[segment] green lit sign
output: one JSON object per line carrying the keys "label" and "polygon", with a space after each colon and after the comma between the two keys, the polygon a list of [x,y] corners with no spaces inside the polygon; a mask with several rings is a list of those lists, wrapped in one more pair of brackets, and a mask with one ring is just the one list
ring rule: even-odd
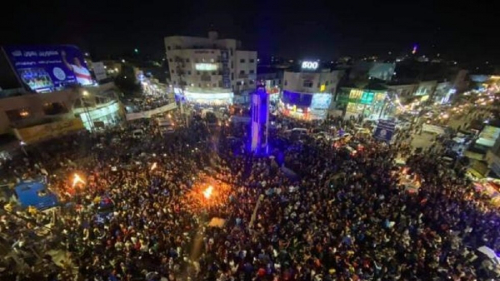
{"label": "green lit sign", "polygon": [[372,92],[363,92],[360,102],[362,104],[372,104],[372,103],[374,99],[374,93]]}

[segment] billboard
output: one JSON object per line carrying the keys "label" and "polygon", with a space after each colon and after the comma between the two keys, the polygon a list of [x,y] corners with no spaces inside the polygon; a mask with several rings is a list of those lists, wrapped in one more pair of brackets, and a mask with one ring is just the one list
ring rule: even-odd
{"label": "billboard", "polygon": [[126,116],[126,120],[130,121],[133,120],[145,118],[150,118],[155,115],[158,114],[166,112],[177,108],[177,104],[174,102],[171,103],[148,111],[137,112],[135,113],[127,113]]}
{"label": "billboard", "polygon": [[69,85],[79,84],[82,85],[88,85],[93,83],[91,75],[81,52],[77,47],[69,45],[49,45],[45,46],[6,46],[4,49],[11,64],[19,78],[25,86],[37,92],[48,92],[64,88]]}
{"label": "billboard", "polygon": [[379,140],[390,142],[394,133],[396,125],[393,121],[385,120],[379,120],[379,122],[374,133],[373,137]]}
{"label": "billboard", "polygon": [[92,62],[92,66],[96,79],[99,81],[103,80],[107,78],[106,69],[103,62]]}
{"label": "billboard", "polygon": [[221,50],[221,56],[222,70],[222,74],[223,88],[227,88],[225,89],[231,88],[230,70],[229,67],[229,51],[227,50]]}
{"label": "billboard", "polygon": [[314,109],[328,109],[331,103],[332,97],[332,95],[331,94],[321,93],[316,93],[314,94],[313,95],[311,105],[310,107]]}

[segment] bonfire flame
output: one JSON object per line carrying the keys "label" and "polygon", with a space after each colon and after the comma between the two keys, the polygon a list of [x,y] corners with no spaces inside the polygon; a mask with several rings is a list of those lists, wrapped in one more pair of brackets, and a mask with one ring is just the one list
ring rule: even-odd
{"label": "bonfire flame", "polygon": [[203,194],[206,199],[209,199],[210,198],[212,194],[213,188],[214,187],[210,186],[208,188],[203,191]]}
{"label": "bonfire flame", "polygon": [[154,162],[151,167],[151,171],[155,169],[156,169],[157,165],[157,164],[158,163]]}
{"label": "bonfire flame", "polygon": [[73,184],[72,186],[74,187],[79,183],[85,184],[85,183],[78,174],[75,173],[74,177]]}

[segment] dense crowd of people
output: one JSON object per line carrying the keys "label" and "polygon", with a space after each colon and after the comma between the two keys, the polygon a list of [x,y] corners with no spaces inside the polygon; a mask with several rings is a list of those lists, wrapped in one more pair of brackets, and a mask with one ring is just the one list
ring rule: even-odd
{"label": "dense crowd of people", "polygon": [[[61,207],[55,212],[46,214],[32,209],[19,211],[4,201],[0,220],[1,280],[269,280],[484,280],[499,278],[491,269],[492,264],[478,256],[475,250],[484,245],[500,251],[500,232],[498,212],[477,194],[466,179],[444,165],[432,154],[411,154],[403,143],[407,139],[403,133],[396,145],[381,143],[368,136],[356,135],[339,143],[304,136],[293,138],[283,133],[284,129],[296,126],[292,121],[275,120],[286,125],[271,132],[270,156],[258,156],[245,152],[246,125],[214,126],[195,116],[188,127],[181,127],[171,134],[162,134],[147,120],[134,121],[125,127],[94,134],[82,133],[29,148],[28,156],[18,157],[7,163],[3,171],[18,181],[43,178],[61,200]],[[419,181],[419,190],[412,194],[398,180],[402,175]],[[394,160],[402,154],[408,156],[405,168],[395,166]],[[337,119],[328,121],[345,130],[354,125]],[[145,130],[144,138],[135,138],[130,132],[138,128]],[[71,184],[75,173],[82,176],[84,183]],[[344,148],[356,142],[356,153]],[[43,226],[52,221],[50,230]],[[211,225],[215,218],[219,223]]]}

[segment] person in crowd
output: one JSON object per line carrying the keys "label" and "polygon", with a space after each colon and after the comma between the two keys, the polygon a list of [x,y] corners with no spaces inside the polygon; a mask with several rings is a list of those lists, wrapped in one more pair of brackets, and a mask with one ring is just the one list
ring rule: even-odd
{"label": "person in crowd", "polygon": [[[410,136],[403,133],[395,145],[388,145],[366,136],[356,136],[342,146],[308,137],[292,140],[283,133],[288,128],[336,127],[348,131],[354,128],[354,121],[335,118],[316,124],[278,119],[282,129],[271,132],[271,158],[246,153],[247,125],[209,125],[199,116],[194,116],[188,125],[166,136],[158,130],[152,120],[131,121],[127,126],[94,134],[86,133],[60,138],[30,149],[27,157],[15,158],[4,165],[4,173],[18,181],[41,178],[46,170],[48,186],[61,200],[61,208],[54,215],[3,208],[0,218],[0,239],[7,250],[1,261],[0,280],[218,280],[283,280],[287,281],[352,280],[485,280],[497,277],[474,257],[474,249],[486,245],[495,250],[500,251],[500,230],[497,210],[476,194],[468,181],[460,175],[450,174],[434,155],[409,153],[407,140]],[[398,181],[402,173],[418,179],[421,185],[417,192],[411,193]],[[402,154],[408,156],[404,172],[394,166],[394,159]],[[356,153],[346,153],[343,147],[355,142],[363,145]],[[144,139],[137,139],[131,133],[138,128],[145,130]],[[71,179],[76,172],[85,181],[72,186]],[[208,226],[212,218],[223,218],[223,225]],[[48,220],[53,226],[45,234],[39,231]],[[64,262],[55,261],[54,252],[65,254]],[[213,186],[213,195],[206,195],[208,185]]]}

